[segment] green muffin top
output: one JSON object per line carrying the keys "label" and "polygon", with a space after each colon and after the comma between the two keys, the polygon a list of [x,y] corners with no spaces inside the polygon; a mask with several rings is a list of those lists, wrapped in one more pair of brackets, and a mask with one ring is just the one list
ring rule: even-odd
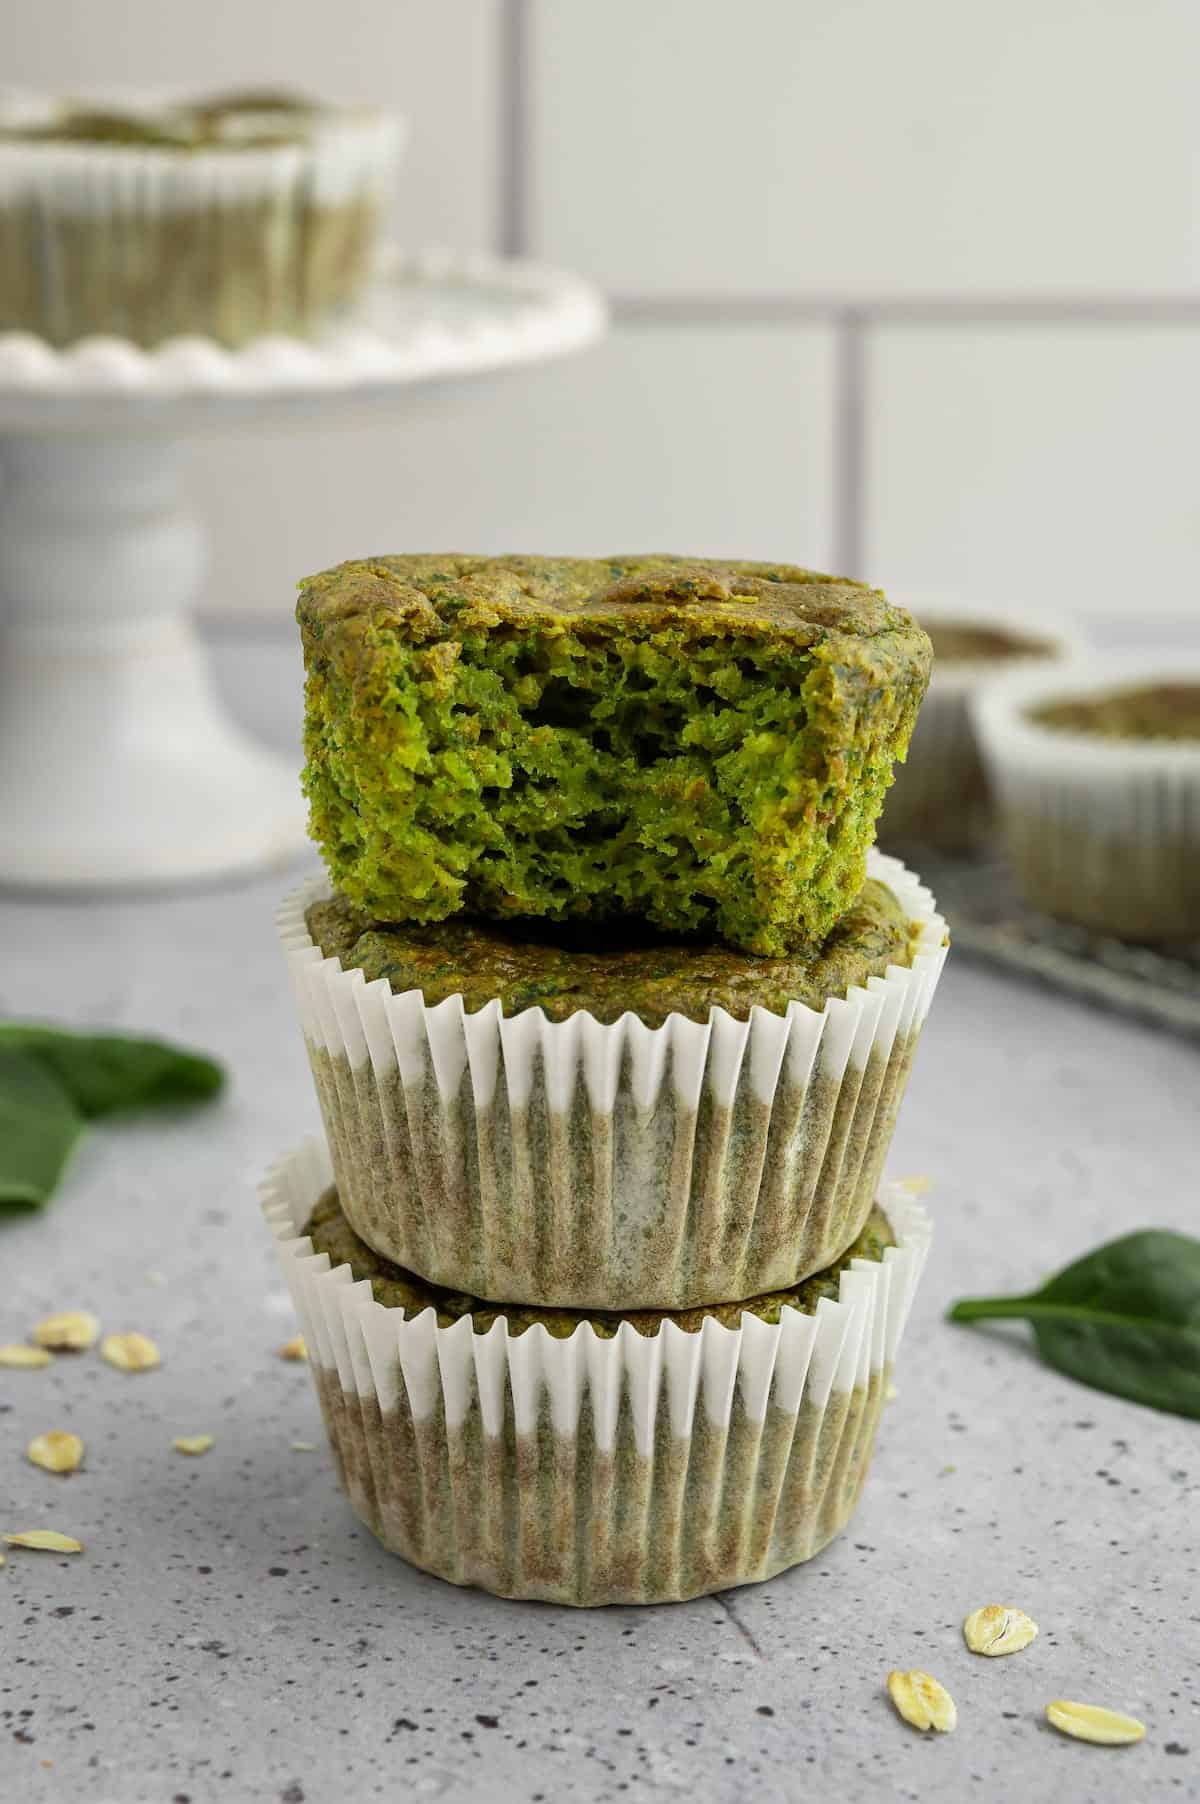
{"label": "green muffin top", "polygon": [[1053,656],[1056,650],[1053,643],[1010,628],[947,618],[925,622],[932,643],[935,666],[943,664]]}
{"label": "green muffin top", "polygon": [[910,964],[917,931],[888,887],[871,879],[821,946],[778,959],[757,958],[711,942],[679,939],[603,925],[589,930],[540,924],[536,936],[514,927],[458,918],[424,927],[377,924],[339,896],[310,905],[306,915],[307,928],[324,955],[338,957],[344,969],[360,969],[368,981],[383,977],[395,993],[420,989],[427,1006],[460,994],[469,1013],[498,997],[506,1016],[536,1005],[554,1022],[582,1009],[607,1025],[628,1011],[655,1028],[673,1012],[703,1023],[715,1006],[744,1021],[754,1005],[783,1014],[792,1000],[816,1009],[891,966]]}
{"label": "green muffin top", "polygon": [[309,116],[330,111],[326,104],[296,90],[273,88],[245,88],[221,91],[186,103],[188,110],[198,116],[214,118],[236,115],[273,113],[282,115]]}
{"label": "green muffin top", "polygon": [[703,560],[661,555],[608,558],[502,557],[415,554],[378,557],[341,564],[302,583],[297,615],[303,625],[387,619],[415,643],[450,639],[471,626],[499,629],[535,623],[576,628],[604,641],[631,623],[647,626],[684,622],[691,640],[713,633],[726,640],[739,626],[781,634],[809,646],[831,631],[865,639],[898,635],[919,646],[923,635],[909,616],[866,585],[788,564]]}
{"label": "green muffin top", "polygon": [[66,100],[46,107],[35,117],[27,116],[0,122],[0,138],[25,142],[187,150],[263,148],[308,142],[315,122],[331,111],[308,97],[277,90],[242,90],[192,101],[182,100],[154,107],[105,107]]}
{"label": "green muffin top", "polygon": [[1200,682],[1177,682],[1130,686],[1094,694],[1045,702],[1028,710],[1028,718],[1040,726],[1112,739],[1184,741],[1200,740]]}
{"label": "green muffin top", "polygon": [[446,556],[383,557],[342,565],[303,584],[298,607],[307,671],[305,743],[312,828],[337,889],[374,921],[429,923],[458,914],[560,921],[636,917],[667,933],[705,933],[743,951],[778,957],[821,940],[863,887],[866,852],[894,760],[903,757],[929,673],[932,652],[925,632],[876,590],[788,565],[700,561],[658,556],[585,559]]}
{"label": "green muffin top", "polygon": [[377,1254],[356,1234],[343,1213],[335,1186],[329,1188],[315,1206],[302,1232],[311,1239],[315,1253],[327,1253],[333,1267],[349,1264],[355,1281],[369,1279],[375,1300],[386,1307],[401,1309],[408,1320],[430,1307],[436,1309],[439,1326],[446,1327],[468,1315],[475,1333],[484,1333],[502,1316],[507,1322],[510,1335],[519,1335],[539,1321],[554,1338],[567,1339],[581,1323],[588,1322],[601,1338],[612,1338],[625,1320],[641,1335],[653,1337],[667,1320],[686,1332],[699,1331],[706,1316],[734,1329],[745,1312],[774,1325],[786,1307],[811,1316],[822,1298],[838,1299],[840,1275],[856,1257],[876,1261],[896,1242],[886,1215],[875,1206],[863,1231],[837,1262],[788,1289],[778,1290],[744,1301],[673,1311],[641,1310],[621,1313],[590,1310],[547,1309],[516,1305],[493,1304],[430,1284]]}

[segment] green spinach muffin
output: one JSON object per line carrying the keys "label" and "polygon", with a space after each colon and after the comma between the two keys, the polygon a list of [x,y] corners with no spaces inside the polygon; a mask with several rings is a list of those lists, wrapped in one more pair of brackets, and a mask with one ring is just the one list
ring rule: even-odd
{"label": "green spinach muffin", "polygon": [[307,334],[356,295],[367,279],[399,136],[396,120],[367,107],[339,108],[287,92],[249,92],[135,105],[44,99],[0,100],[0,330],[26,330],[59,347],[91,334],[115,335],[147,348],[179,335],[202,335],[232,348],[266,333]]}
{"label": "green spinach muffin", "polygon": [[360,970],[368,982],[383,978],[395,994],[418,989],[427,1007],[457,995],[471,1014],[495,999],[507,1016],[538,1006],[550,1021],[562,1022],[580,1010],[609,1025],[629,1011],[649,1027],[661,1027],[673,1013],[704,1023],[716,1007],[743,1021],[755,1006],[783,1015],[793,1001],[815,1009],[873,976],[883,977],[889,965],[909,965],[919,929],[886,884],[870,879],[820,946],[772,960],[738,952],[718,943],[670,937],[602,923],[590,930],[542,925],[540,933],[459,916],[426,927],[378,924],[339,895],[312,903],[305,924],[324,957],[337,956],[344,970]]}
{"label": "green spinach muffin", "polygon": [[693,561],[657,556],[575,559],[443,555],[374,558],[341,565],[304,583],[298,606],[307,673],[305,738],[311,825],[337,890],[375,921],[432,923],[458,914],[561,922],[633,916],[666,933],[703,933],[739,950],[775,958],[822,941],[861,890],[875,822],[895,761],[904,756],[930,670],[930,642],[914,621],[875,590],[787,565]]}
{"label": "green spinach muffin", "polygon": [[910,605],[931,639],[934,663],[929,689],[906,760],[886,798],[879,825],[880,841],[890,850],[927,846],[949,854],[966,854],[985,846],[995,831],[994,807],[970,714],[971,698],[1015,670],[1062,660],[1068,648],[1062,630],[1035,617],[1017,622],[1003,614],[992,617],[955,612],[944,606],[927,607],[915,598]]}
{"label": "green spinach muffin", "polygon": [[993,664],[1053,656],[1056,649],[1055,642],[1050,638],[996,624],[949,618],[931,619],[926,627],[932,644],[936,667],[959,666],[966,664]]}
{"label": "green spinach muffin", "polygon": [[902,1186],[886,1186],[863,1240],[830,1270],[788,1294],[680,1318],[659,1312],[620,1322],[528,1309],[498,1310],[427,1287],[382,1265],[339,1219],[325,1150],[309,1143],[277,1169],[264,1194],[264,1208],[297,1310],[340,1479],[354,1510],[386,1548],[453,1583],[578,1606],[664,1602],[761,1580],[817,1553],[848,1522],[864,1481],[891,1371],[930,1240],[928,1218]]}
{"label": "green spinach muffin", "polygon": [[1010,685],[980,699],[978,722],[1015,880],[1029,902],[1049,915],[1096,934],[1147,944],[1200,943],[1200,668],[1185,653],[1173,660],[1098,657]]}
{"label": "green spinach muffin", "polygon": [[1041,726],[1108,739],[1159,742],[1200,742],[1200,681],[1133,685],[1082,697],[1049,701],[1029,709],[1029,720]]}
{"label": "green spinach muffin", "polygon": [[701,940],[642,938],[527,931],[459,917],[427,926],[378,926],[343,899],[303,890],[280,918],[342,1203],[355,1231],[383,1257],[435,1284],[494,1300],[602,1310],[681,1309],[784,1289],[832,1262],[865,1226],[945,950],[946,928],[928,893],[901,865],[872,853],[870,880],[823,945],[808,955],[764,960]]}
{"label": "green spinach muffin", "polygon": [[441,1328],[467,1318],[475,1334],[484,1334],[501,1318],[510,1336],[517,1337],[538,1323],[555,1339],[567,1339],[585,1322],[602,1338],[613,1338],[624,1321],[641,1335],[654,1336],[668,1320],[684,1332],[697,1333],[709,1318],[728,1328],[737,1328],[744,1313],[770,1324],[777,1324],[785,1307],[812,1316],[822,1298],[837,1300],[841,1276],[855,1259],[881,1260],[885,1249],[896,1243],[886,1216],[878,1206],[872,1207],[865,1226],[835,1262],[794,1286],[736,1302],[711,1304],[689,1310],[576,1311],[515,1304],[492,1303],[428,1283],[377,1254],[355,1232],[340,1203],[335,1185],[328,1187],[302,1229],[317,1254],[327,1254],[333,1266],[349,1265],[355,1282],[369,1280],[374,1300],[386,1308],[401,1310],[407,1321],[432,1308]]}

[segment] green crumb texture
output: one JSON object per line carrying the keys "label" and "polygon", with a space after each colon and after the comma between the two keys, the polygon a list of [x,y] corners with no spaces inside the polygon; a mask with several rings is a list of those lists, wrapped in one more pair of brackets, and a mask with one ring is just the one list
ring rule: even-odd
{"label": "green crumb texture", "polygon": [[304,1229],[316,1253],[327,1253],[333,1267],[349,1264],[356,1282],[369,1278],[375,1300],[386,1307],[401,1309],[408,1320],[433,1307],[440,1327],[448,1327],[465,1316],[470,1318],[474,1333],[484,1334],[502,1316],[514,1336],[540,1322],[554,1338],[566,1339],[585,1321],[603,1338],[613,1338],[624,1320],[640,1334],[653,1337],[667,1320],[688,1332],[698,1332],[707,1316],[735,1329],[746,1312],[774,1325],[786,1306],[811,1316],[823,1298],[838,1299],[841,1273],[857,1258],[878,1262],[895,1239],[886,1215],[874,1206],[862,1232],[835,1263],[789,1288],[738,1301],[677,1311],[649,1310],[617,1312],[493,1304],[430,1284],[377,1254],[357,1235],[343,1213],[336,1188],[331,1186],[317,1203]]}
{"label": "green crumb texture", "polygon": [[1177,682],[1126,687],[1106,693],[1049,702],[1029,710],[1029,718],[1038,725],[1112,739],[1141,740],[1200,741],[1200,682]]}
{"label": "green crumb texture", "polygon": [[617,929],[539,926],[537,937],[522,936],[518,926],[455,918],[426,926],[377,925],[339,896],[312,904],[305,915],[308,929],[324,956],[337,956],[344,969],[360,969],[368,981],[384,978],[396,994],[419,989],[427,1006],[461,994],[466,1011],[474,1013],[495,997],[507,1016],[537,1005],[554,1022],[582,1009],[609,1025],[629,1010],[650,1027],[661,1026],[673,1012],[703,1023],[715,1006],[744,1021],[755,1005],[782,1015],[792,1000],[816,1009],[873,975],[883,977],[889,965],[909,965],[917,931],[890,890],[871,879],[819,948],[776,959],[756,957],[708,942],[619,933]]}
{"label": "green crumb texture", "polygon": [[312,827],[337,889],[374,922],[431,923],[459,914],[563,922],[635,915],[666,934],[708,934],[740,950],[775,958],[821,941],[863,887],[867,849],[895,760],[903,758],[929,675],[932,648],[922,628],[875,590],[785,565],[696,562],[662,556],[581,560],[449,555],[380,558],[344,564],[303,584],[298,609],[307,668],[305,781]]}

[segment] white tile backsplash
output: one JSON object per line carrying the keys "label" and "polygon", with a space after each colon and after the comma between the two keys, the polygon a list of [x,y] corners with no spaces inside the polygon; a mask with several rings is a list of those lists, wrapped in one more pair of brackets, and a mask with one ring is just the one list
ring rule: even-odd
{"label": "white tile backsplash", "polygon": [[866,357],[872,404],[866,461],[864,575],[882,584],[1077,614],[1193,618],[1200,614],[1200,509],[1197,505],[1197,399],[1200,394],[1200,332],[1177,327],[1092,326],[980,328],[897,327],[876,332]]}
{"label": "white tile backsplash", "polygon": [[828,567],[832,554],[833,359],[830,333],[822,327],[694,328],[672,330],[621,328],[597,349],[557,364],[422,398],[392,424],[297,428],[286,436],[249,434],[204,443],[195,473],[200,504],[221,523],[205,603],[212,611],[287,611],[297,579],[341,558],[390,551],[446,549],[593,552],[660,550],[786,559]]}
{"label": "white tile backsplash", "polygon": [[1137,292],[1193,288],[1200,274],[1196,173],[1200,7],[1190,0],[1011,0],[991,7],[954,0],[740,0],[736,7],[700,6],[693,0],[606,0],[603,6],[532,0],[535,68],[531,207],[537,250],[588,270],[619,291],[752,293]]}
{"label": "white tile backsplash", "polygon": [[[194,449],[196,491],[213,539],[208,611],[281,617],[298,577],[338,558],[380,549],[448,546],[564,550],[650,546],[840,563],[837,545],[860,543],[859,572],[885,581],[1112,615],[1127,607],[1200,621],[1200,512],[1194,504],[1194,401],[1200,365],[1200,110],[1195,103],[1200,6],[1193,0],[1012,0],[998,8],[949,0],[742,0],[734,10],[683,0],[453,0],[441,7],[424,0],[210,0],[200,9],[162,0],[4,0],[4,84],[73,88],[280,83],[398,105],[413,126],[396,199],[395,236],[410,244],[510,245],[581,270],[643,306],[609,344],[577,361],[405,399],[394,419],[202,440]],[[1196,312],[1191,326],[1095,325],[1087,309],[1142,296]],[[1061,324],[955,324],[953,308],[988,295],[1052,310]],[[849,357],[840,391],[833,300],[857,304],[868,322],[861,388]],[[944,311],[923,325],[880,324],[876,306],[925,296]]]}

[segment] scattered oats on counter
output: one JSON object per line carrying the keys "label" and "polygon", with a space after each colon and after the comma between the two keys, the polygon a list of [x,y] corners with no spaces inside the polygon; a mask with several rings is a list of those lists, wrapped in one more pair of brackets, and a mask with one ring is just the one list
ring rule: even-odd
{"label": "scattered oats on counter", "polygon": [[989,1604],[974,1611],[964,1620],[963,1631],[966,1644],[972,1652],[991,1657],[1014,1653],[1028,1647],[1039,1634],[1038,1625],[1021,1609]]}
{"label": "scattered oats on counter", "polygon": [[101,1356],[109,1363],[119,1369],[132,1372],[151,1369],[161,1365],[161,1355],[155,1343],[146,1336],[135,1331],[106,1335],[101,1343]]}
{"label": "scattered oats on counter", "polygon": [[100,1330],[99,1320],[88,1311],[65,1311],[51,1314],[38,1322],[33,1331],[33,1338],[39,1347],[60,1350],[80,1351],[88,1349],[95,1343]]}
{"label": "scattered oats on counter", "polygon": [[906,1177],[896,1181],[913,1196],[919,1196],[927,1193],[931,1185],[931,1178],[927,1175],[922,1174]]}
{"label": "scattered oats on counter", "polygon": [[173,1446],[179,1453],[192,1456],[200,1456],[210,1450],[214,1443],[213,1436],[206,1434],[178,1437],[174,1439]]}
{"label": "scattered oats on counter", "polygon": [[52,1530],[40,1529],[25,1532],[6,1534],[2,1537],[7,1544],[32,1550],[74,1554],[83,1552],[83,1544],[71,1537]]}
{"label": "scattered oats on counter", "polygon": [[1102,1707],[1064,1700],[1055,1700],[1046,1706],[1046,1716],[1053,1726],[1070,1737],[1098,1745],[1131,1745],[1142,1740],[1146,1733],[1145,1725],[1133,1717]]}
{"label": "scattered oats on counter", "polygon": [[279,1348],[279,1357],[286,1360],[302,1361],[308,1358],[306,1343],[302,1336],[297,1335]]}
{"label": "scattered oats on counter", "polygon": [[51,1430],[37,1436],[26,1447],[27,1458],[34,1464],[45,1470],[56,1473],[69,1473],[78,1469],[84,1457],[84,1443],[77,1435],[64,1431]]}
{"label": "scattered oats on counter", "polygon": [[315,1443],[304,1441],[294,1441],[290,1443],[290,1450],[298,1452],[306,1453],[318,1451]]}
{"label": "scattered oats on counter", "polygon": [[943,1686],[932,1676],[918,1669],[907,1671],[892,1670],[887,1679],[888,1693],[899,1715],[912,1726],[922,1731],[932,1729],[941,1733],[948,1733],[956,1729],[957,1713],[953,1700]]}
{"label": "scattered oats on counter", "polygon": [[50,1363],[50,1353],[42,1347],[20,1343],[0,1344],[0,1367],[33,1369],[44,1367]]}

